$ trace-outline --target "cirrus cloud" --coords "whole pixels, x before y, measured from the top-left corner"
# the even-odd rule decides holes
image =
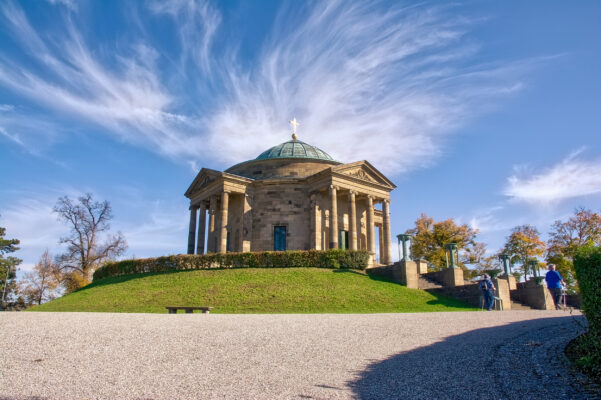
[[[288,139],[287,120],[296,115],[301,121],[300,139],[321,147],[337,159],[347,162],[370,158],[385,173],[394,175],[433,164],[442,152],[449,135],[483,110],[483,105],[522,89],[521,77],[529,62],[480,64],[475,61],[480,45],[469,38],[469,33],[479,21],[461,17],[448,6],[400,4],[389,6],[376,2],[352,3],[341,1],[283,4],[271,30],[249,55],[241,56],[243,37],[224,39],[222,27],[230,23],[212,2],[188,0],[138,4],[139,22],[123,42],[92,43],[84,33],[85,13],[63,15],[62,23],[53,25],[50,33],[32,25],[24,11],[16,3],[6,2],[0,8],[3,20],[23,51],[17,61],[0,51],[0,84],[51,112],[101,127],[104,133],[196,168],[200,163],[221,167],[255,157],[266,148]],[[172,21],[164,35],[180,43],[175,50],[148,33],[153,23]],[[25,145],[29,138],[20,136]]]
[[[563,200],[597,194],[601,193],[601,159],[587,160],[579,158],[583,150],[578,150],[567,157],[559,163],[546,169],[523,176],[513,175],[508,178],[504,191],[505,195],[515,200],[537,204],[548,205]]]

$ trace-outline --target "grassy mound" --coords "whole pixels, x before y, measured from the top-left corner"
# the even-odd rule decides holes
[[[252,269],[200,270],[113,277],[101,280],[63,297],[30,309],[34,311],[80,311],[166,313],[165,306],[212,306],[215,313],[367,313],[392,312],[460,311],[474,309],[456,300],[430,294],[424,291],[412,289],[355,271],[311,268],[279,268],[261,269]]]

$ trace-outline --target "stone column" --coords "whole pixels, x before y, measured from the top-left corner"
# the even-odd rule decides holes
[[[389,206],[390,202],[387,198],[383,202],[383,222],[384,250],[384,254],[382,258],[384,259],[383,264],[389,264],[392,262],[391,245],[391,232],[390,215],[390,211]]]
[[[220,238],[220,244],[219,253],[226,253],[227,249],[227,236],[228,218],[229,196],[229,191],[223,191],[221,195],[221,203]]]
[[[310,243],[311,249],[321,250],[321,218],[319,214],[319,208],[317,200],[317,194],[312,194],[310,200],[311,200],[310,231],[311,235],[310,239]]]
[[[379,260],[380,264],[384,264],[385,262],[384,257],[385,259],[384,252],[384,244],[383,233],[383,229],[382,225],[375,225],[379,228],[378,231],[379,238],[378,242],[379,246],[378,252],[379,250]]]
[[[350,250],[358,250],[357,239],[357,228],[356,207],[356,203],[355,198],[356,192],[350,190],[349,195],[349,201],[350,235]]]
[[[209,232],[208,231],[207,250],[209,252],[216,252],[215,243],[215,224],[216,204],[217,200],[215,195],[210,196],[209,215],[209,224],[208,228]]]
[[[374,215],[373,196],[367,196],[367,203],[368,201],[367,210],[367,229],[368,251],[375,257],[375,234],[374,219]]]
[[[250,251],[250,242],[252,235],[252,219],[250,203],[250,196],[243,192],[240,210],[240,227],[239,225],[240,233],[240,243],[237,243],[238,249],[245,252]]]
[[[337,203],[337,188],[331,184],[330,188],[330,198],[331,202],[330,211],[330,243],[329,245],[330,249],[338,249],[339,245],[338,238],[338,226]]]
[[[252,213],[252,198],[249,194],[245,194],[243,200],[244,204],[243,211],[243,231],[242,238],[243,236],[242,249],[243,252],[247,252],[251,251],[252,237],[253,228]]]
[[[196,223],[198,206],[192,205],[191,204],[190,208],[190,217],[189,228],[188,245],[187,254],[194,254],[195,239],[196,231]]]
[[[196,254],[204,254],[205,244],[205,236],[206,214],[206,203],[202,202],[199,209],[200,215],[199,214],[198,230],[197,239]]]

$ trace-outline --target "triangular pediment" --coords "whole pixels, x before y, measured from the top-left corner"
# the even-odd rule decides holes
[[[339,165],[332,168],[332,172],[335,172],[344,175],[369,183],[383,185],[392,188],[397,187],[391,181],[367,161],[364,160],[352,163]]]
[[[206,168],[202,168],[184,195],[189,198],[193,192],[194,193],[208,186],[224,174],[222,172]]]

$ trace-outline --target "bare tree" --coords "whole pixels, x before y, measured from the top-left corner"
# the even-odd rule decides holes
[[[103,262],[114,258],[124,253],[127,247],[125,239],[120,232],[114,235],[108,235],[105,241],[101,242],[101,234],[110,229],[109,221],[113,218],[111,207],[108,201],[99,202],[94,200],[91,194],[87,193],[75,202],[66,196],[59,198],[54,209],[60,219],[71,226],[71,231],[69,235],[60,239],[60,244],[67,244],[67,251],[56,258],[59,268],[63,271],[64,277],[63,283],[68,292],[70,292],[88,284],[91,280],[91,275]]]
[[[28,304],[39,304],[56,298],[58,294],[57,290],[61,282],[61,272],[52,261],[52,257],[46,249],[32,272],[26,273],[20,282],[19,291],[25,298]]]

